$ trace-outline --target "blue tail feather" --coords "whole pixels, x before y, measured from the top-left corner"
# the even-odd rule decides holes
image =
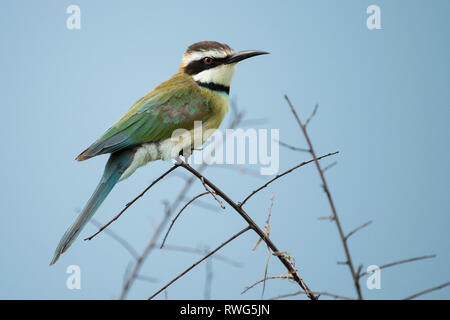
[[[67,230],[62,237],[55,251],[54,256],[49,265],[53,265],[58,260],[59,256],[69,248],[76,239],[81,231],[88,222],[119,180],[122,175],[132,162],[134,154],[134,150],[124,150],[111,154],[111,155],[107,163],[102,177],[96,189],[78,217],[72,225]]]

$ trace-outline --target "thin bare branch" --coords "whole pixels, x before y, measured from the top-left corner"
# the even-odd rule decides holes
[[[323,172],[325,172],[333,167],[337,164],[337,161],[335,161],[333,162],[327,166],[323,168]]]
[[[332,216],[320,216],[316,219],[321,220],[328,220],[333,221],[334,219],[334,217]]]
[[[439,290],[446,287],[450,285],[450,282],[446,282],[437,286],[424,290],[409,296],[403,299],[404,300],[409,300],[414,299],[425,294],[435,291]]]
[[[313,293],[319,297],[320,296],[327,296],[332,297],[336,299],[349,300],[355,300],[352,298],[324,291],[313,291]],[[298,291],[291,293],[280,295],[272,298],[269,300],[276,300],[288,297],[297,296],[297,295],[306,294],[305,291],[301,291],[303,290],[299,291]]]
[[[265,226],[265,234],[268,238],[270,236],[270,232],[271,230],[270,225],[270,221],[274,200],[274,195],[273,192],[270,201],[270,205],[268,211],[268,215]],[[269,254],[267,258],[265,267],[264,278],[265,280],[267,277],[270,259],[272,257],[272,253],[269,247],[268,249],[267,247]],[[263,286],[261,296],[261,300],[263,300],[266,286],[266,282],[264,279],[263,284]],[[253,250],[255,250],[258,245],[262,239],[263,238],[260,238],[255,246]]]
[[[220,208],[213,204],[209,203],[206,201],[197,200],[192,203],[193,207],[194,206],[208,210],[216,212],[222,212],[221,208]],[[192,198],[190,197],[183,197],[183,200],[188,201]]]
[[[113,231],[109,229],[106,229],[105,232],[107,234],[112,238],[118,242],[120,244],[132,255],[135,260],[137,260],[139,256],[136,250],[132,247],[130,243]],[[100,228],[100,227],[104,225],[102,224],[94,218],[92,218],[90,222]]]
[[[219,196],[226,202],[249,224],[250,228],[254,230],[263,240],[283,264],[287,269],[289,273],[293,275],[293,278],[307,294],[311,300],[317,299],[302,279],[295,268],[292,262],[283,254],[279,254],[280,252],[273,242],[264,233],[250,217],[242,208],[242,206],[237,204],[233,201],[220,189],[216,186],[209,180],[196,170],[186,163],[181,163],[180,165],[206,184]]]
[[[213,277],[212,260],[211,258],[206,260],[206,276],[204,290],[204,300],[210,300],[211,298],[212,281]],[[206,255],[209,251],[209,249],[207,248],[205,248],[205,253]]]
[[[169,220],[172,213],[178,206],[189,189],[195,178],[191,177],[185,184],[183,188],[180,192],[177,197],[172,204],[166,206],[165,214],[162,220],[153,234],[148,244],[142,253],[137,260],[135,265],[124,286],[123,287],[120,297],[121,300],[125,298],[131,286],[139,272],[144,262],[147,258],[153,248],[155,247],[157,239],[162,232]]]
[[[305,152],[309,153],[310,151],[309,149],[297,147],[283,142],[278,140],[279,145],[280,145],[291,150],[301,152]]]
[[[305,129],[307,127],[309,123],[316,114],[319,106],[320,105],[316,104],[313,111],[309,117],[306,121],[304,125]]]
[[[185,246],[165,244],[163,248],[163,250],[176,251],[182,252],[193,253],[202,255],[204,254],[204,250],[199,249]],[[216,254],[210,258],[220,260],[233,266],[237,268],[239,268],[243,267],[243,264],[228,257],[222,255]]]
[[[140,280],[152,283],[157,283],[159,280],[157,278],[146,276],[141,275],[137,275],[136,278],[136,280]]]
[[[266,286],[266,282],[265,280],[267,277],[269,265],[270,259],[272,257],[272,253],[269,248],[268,258],[267,256],[265,267],[264,276],[263,286],[261,294],[261,300],[265,299],[264,298],[264,295]]]
[[[437,256],[434,254],[430,255],[428,255],[411,258],[402,260],[396,261],[386,264],[379,266],[380,270],[381,269],[387,268],[402,264],[407,263],[414,262],[420,260],[435,258]],[[371,273],[366,271],[360,274],[359,277],[360,278],[367,275],[371,274]]]
[[[359,226],[350,232],[345,236],[345,240],[349,240],[347,239],[358,231],[371,224],[372,222],[372,220],[369,221]]]
[[[253,196],[258,192],[265,188],[270,184],[276,180],[303,166],[313,162],[315,161],[313,158],[312,160],[306,161],[299,164],[295,166],[290,169],[283,172],[283,173],[279,174],[272,179],[267,182],[263,185],[256,189],[246,197],[243,201],[239,203],[240,208],[241,207]],[[319,160],[339,153],[338,151],[336,152],[328,153],[328,154],[321,156],[316,160]]]
[[[212,168],[221,168],[233,170],[238,172],[241,174],[250,175],[256,177],[260,179],[264,179],[264,178],[260,173],[258,170],[252,170],[252,169],[237,165],[217,164],[210,164],[209,167]]]
[[[358,274],[356,272],[352,261],[350,252],[337,212],[334,202],[323,171],[321,167],[317,157],[311,141],[307,132],[306,126],[302,123],[294,107],[289,99],[287,95],[284,96],[300,128],[306,140],[309,147],[310,152],[313,158],[315,163],[322,182],[323,188],[327,196],[330,207],[332,212],[333,220],[336,224],[341,240],[345,253],[348,264],[352,277],[354,284],[358,297],[358,299],[362,299],[362,292],[360,287]]]
[[[273,276],[265,277],[265,278],[258,281],[249,286],[245,287],[245,289],[240,293],[242,294],[246,293],[249,290],[255,287],[255,286],[268,280],[279,279],[293,279],[292,276],[286,275],[282,275],[280,276]]]
[[[209,257],[211,256],[218,251],[223,247],[241,235],[247,231],[251,229],[251,228],[252,227],[248,226],[247,227],[243,229],[224,242],[215,249],[207,254],[202,258],[196,262],[177,276],[169,282],[163,287],[147,299],[151,300],[160,293],[165,290],[176,281],[187,273],[198,265]]]
[[[104,230],[111,224],[116,220],[132,205],[140,198],[151,188],[171,172],[177,168],[179,166],[176,164],[173,166],[159,177],[150,184],[147,188],[131,201],[125,205],[125,207],[112,219],[106,224],[102,227],[94,234],[89,237],[84,239],[85,240],[91,240]]]
[[[124,299],[136,278],[140,269],[154,247],[155,247],[156,241],[164,227],[168,222],[172,213],[178,207],[185,196],[194,180],[194,176],[190,176],[186,181],[184,186],[176,198],[172,203],[172,205],[167,205],[164,217],[157,228],[143,252],[138,259],[130,275],[124,285],[121,293],[120,298]],[[244,112],[238,111],[235,102],[232,101],[232,108],[234,115],[230,124],[230,128],[233,128],[238,125],[244,116]],[[179,166],[182,161],[177,161],[177,163],[167,172],[154,182],[135,199],[130,203],[127,206],[123,211],[131,205],[149,189],[159,180]],[[206,168],[206,164],[202,164],[198,169],[198,173]]]
[[[160,246],[161,250],[163,248],[167,238],[174,224],[183,211],[192,203],[197,199],[201,197],[210,193],[210,191],[206,191],[195,196],[189,201],[185,204],[173,219],[166,233]]]

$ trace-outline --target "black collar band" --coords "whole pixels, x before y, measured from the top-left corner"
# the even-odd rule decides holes
[[[196,81],[196,83],[200,86],[214,91],[223,92],[227,94],[228,95],[231,87],[218,84],[211,82],[206,83],[204,82]]]

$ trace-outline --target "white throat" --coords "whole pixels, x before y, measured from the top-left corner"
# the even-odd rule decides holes
[[[236,68],[236,63],[231,64],[223,64],[213,68],[205,70],[193,76],[193,80],[204,83],[212,83],[222,85],[228,87],[230,86],[232,78],[235,72]]]

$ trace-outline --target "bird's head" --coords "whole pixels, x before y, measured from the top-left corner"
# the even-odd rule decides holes
[[[264,54],[268,54],[268,52],[250,50],[237,52],[230,48],[228,45],[213,41],[203,41],[190,45],[184,55],[180,70],[189,75],[199,84],[212,86],[217,85],[225,88],[229,88],[234,73],[238,62],[251,57]]]

